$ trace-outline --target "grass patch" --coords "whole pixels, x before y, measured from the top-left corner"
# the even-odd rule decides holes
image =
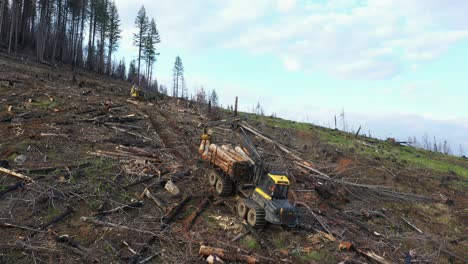
[[[309,263],[313,262],[326,263],[336,263],[336,261],[335,256],[331,253],[324,250],[315,250],[307,253],[305,252],[295,252],[291,254],[301,263]]]
[[[251,236],[246,236],[248,237],[243,238],[241,242],[244,245],[250,250],[255,250],[260,248],[260,246],[256,239]]]
[[[32,102],[31,105],[31,106],[46,110],[53,110],[53,109],[61,107],[63,104],[55,100],[52,101],[48,99],[45,100]]]
[[[272,242],[276,248],[280,249],[288,247],[289,242],[287,238],[287,236],[288,234],[284,232],[276,232],[272,234]]]
[[[389,142],[373,139],[360,137],[356,138],[353,134],[337,130],[316,126],[311,124],[292,121],[270,116],[262,116],[250,113],[240,113],[248,117],[250,121],[260,122],[266,125],[286,129],[294,129],[306,133],[314,133],[323,142],[333,146],[343,151],[351,152],[366,157],[389,162],[397,162],[407,166],[413,166],[420,167],[444,173],[452,173],[468,179],[468,162],[457,157],[406,146],[400,146]],[[463,181],[454,181],[456,185],[461,185],[466,187],[468,183]],[[373,147],[367,146],[357,141],[369,141]],[[461,165],[466,164],[466,167]]]

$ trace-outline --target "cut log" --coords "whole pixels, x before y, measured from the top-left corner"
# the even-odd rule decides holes
[[[7,174],[21,179],[28,182],[34,183],[34,180],[31,178],[27,176],[16,172],[2,167],[0,167],[0,172],[2,172]]]
[[[60,214],[59,215],[55,217],[51,220],[45,223],[38,226],[41,229],[43,229],[50,226],[51,225],[59,222],[67,216],[74,212],[74,210],[72,207],[68,206],[65,211]]]
[[[90,166],[90,163],[88,162],[84,162],[86,163],[78,164],[63,165],[57,166],[44,167],[30,168],[23,168],[18,170],[18,171],[31,173],[35,173],[39,172],[42,173],[46,173],[51,171],[60,170],[65,170],[63,169],[71,170],[84,168]]]
[[[229,164],[236,162],[234,158],[233,158],[229,155],[223,150],[215,144],[210,144],[208,148],[209,148],[209,152],[211,152],[212,157],[217,157],[215,158],[220,159],[228,163]]]
[[[68,135],[64,134],[47,133],[46,133],[41,133],[40,136],[45,137],[68,137]]]
[[[157,207],[159,209],[163,212],[167,211],[166,210],[166,207],[162,201],[158,198],[153,195],[149,190],[148,188],[145,188],[143,195],[147,197],[153,201]]]
[[[165,229],[168,225],[171,221],[172,222],[175,217],[180,211],[183,207],[192,197],[193,196],[189,195],[184,198],[183,198],[181,202],[174,207],[173,208],[166,216],[163,220],[163,224],[161,228],[161,229]]]
[[[242,261],[248,264],[255,264],[257,261],[255,257],[247,255],[240,255],[236,253],[227,252],[226,250],[220,248],[216,248],[202,245],[203,246],[200,246],[199,254],[203,256],[215,255],[225,260],[238,262]]]
[[[149,234],[155,236],[157,235],[153,232],[145,230],[132,228],[127,226],[120,225],[113,223],[99,220],[93,217],[80,217],[81,221],[89,222],[93,223],[97,225],[106,226],[122,230],[131,231],[144,234]]]
[[[202,140],[199,147],[198,152],[201,156],[205,150],[207,140]]]
[[[371,251],[365,251],[358,249],[356,249],[357,252],[366,257],[378,263],[383,264],[391,264],[394,262],[389,261],[382,257],[378,255]]]
[[[187,232],[190,230],[194,223],[197,217],[201,214],[204,209],[208,204],[212,196],[207,196],[209,197],[205,197],[197,207],[197,210],[195,211],[186,219],[185,224],[185,231]]]
[[[127,189],[134,186],[144,183],[156,178],[159,178],[170,173],[170,171],[166,169],[165,170],[159,171],[158,170],[158,174],[148,177],[146,177],[133,183],[127,185],[123,187],[123,189]]]
[[[110,210],[98,212],[93,215],[105,215],[114,213],[122,210],[138,208],[144,205],[142,201],[136,201],[138,202],[133,202],[129,204],[120,206],[112,209]]]
[[[235,147],[235,151],[241,155],[245,158],[246,158],[253,166],[254,162],[250,157],[241,147],[237,146]]]
[[[247,161],[247,159],[238,153],[229,145],[222,145],[221,147],[228,155],[236,161],[239,162],[243,162]]]

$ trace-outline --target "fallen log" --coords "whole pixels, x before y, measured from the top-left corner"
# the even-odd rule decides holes
[[[154,202],[158,209],[159,209],[163,212],[167,211],[166,210],[166,207],[162,201],[158,198],[153,195],[149,190],[150,189],[146,188],[145,189],[142,195],[147,197]]]
[[[105,215],[114,213],[122,210],[138,208],[144,205],[142,201],[137,201],[129,204],[124,205],[108,210],[95,213],[93,215],[97,216],[98,215]]]
[[[157,235],[153,232],[145,230],[132,228],[127,226],[120,225],[113,223],[100,220],[97,219],[93,217],[80,217],[81,221],[93,223],[97,225],[106,226],[118,229],[127,231],[131,231],[144,234],[149,234],[155,236]]]
[[[45,233],[47,231],[44,231],[37,229],[32,228],[9,223],[0,223],[0,227],[15,228],[16,228],[29,231],[41,233]]]
[[[158,174],[148,177],[146,177],[140,180],[122,187],[123,189],[127,189],[134,186],[144,183],[156,178],[160,178],[165,175],[169,174],[171,172],[168,170],[164,170],[161,172],[162,171],[158,171]]]
[[[21,179],[28,182],[34,183],[34,180],[31,178],[27,176],[16,172],[2,167],[0,167],[0,172],[2,172],[7,174]]]
[[[334,237],[334,232],[331,230],[330,230],[328,226],[322,218],[313,212],[311,208],[305,203],[300,201],[296,201],[296,204],[299,205],[304,206],[320,224],[328,234],[332,237]]]
[[[189,195],[187,196],[181,200],[181,202],[174,207],[172,209],[163,219],[163,224],[161,228],[161,229],[165,229],[168,225],[169,223],[173,221],[174,217],[178,214],[183,207],[192,197],[193,196]]]
[[[45,137],[68,137],[68,135],[67,134],[63,134],[47,133],[40,133],[40,136]]]
[[[131,154],[133,153],[115,152],[102,150],[98,150],[95,152],[88,152],[88,154],[96,156],[114,159],[129,160],[129,159],[134,160],[146,160],[159,163],[161,162],[161,160],[157,158],[145,156],[138,156]]]
[[[78,164],[63,165],[46,167],[30,168],[22,168],[18,170],[18,171],[30,173],[34,173],[38,172],[45,173],[52,171],[54,171],[60,169],[64,169],[71,170],[78,169],[90,166],[90,163],[88,162],[84,162],[86,163]]]
[[[244,262],[248,264],[255,264],[257,261],[255,257],[247,255],[241,255],[234,253],[228,252],[225,250],[220,248],[216,248],[202,245],[199,250],[199,254],[203,256],[206,256],[215,255],[223,259],[223,260],[232,261],[240,261]]]
[[[441,244],[435,240],[430,236],[425,233],[420,229],[413,224],[408,220],[402,216],[401,215],[401,219],[407,224],[415,230],[420,234],[427,238],[427,239],[435,244],[437,244],[437,249],[444,253],[465,263],[468,263],[468,260],[460,256],[459,256],[452,252],[443,248]]]
[[[1,198],[6,194],[9,192],[13,191],[24,186],[24,182],[18,182],[13,185],[6,187],[4,190],[0,191],[0,198]]]
[[[305,161],[304,160],[295,154],[294,151],[289,149],[283,145],[269,138],[250,126],[244,121],[243,121],[241,125],[241,127],[247,130],[253,134],[266,141],[274,145],[284,152],[290,155],[294,158],[301,161]]]
[[[239,234],[229,241],[231,242],[235,242],[250,234],[252,232],[249,230],[247,231]]]
[[[50,67],[54,69],[56,69],[56,65],[50,63],[43,60],[39,60],[40,63]]]
[[[196,219],[202,212],[212,198],[212,196],[208,196],[203,199],[197,207],[197,210],[195,211],[186,219],[185,224],[185,231],[188,232],[192,227]]]
[[[143,256],[148,251],[151,245],[155,242],[157,237],[156,236],[152,236],[143,246],[138,249],[138,250],[131,259],[130,258],[129,264],[144,263],[144,261],[143,259],[142,261],[138,262],[138,261],[142,255]],[[148,261],[148,258],[144,260],[146,260],[145,262]]]
[[[378,263],[383,264],[391,264],[394,262],[389,261],[382,257],[371,251],[365,251],[358,249],[356,249],[356,253],[357,252],[362,255]]]
[[[130,131],[125,129],[114,126],[109,126],[109,127],[118,131],[123,132],[136,137],[138,138],[142,138],[146,140],[151,141],[152,139],[148,137],[142,135],[135,132]]]
[[[49,221],[45,223],[38,226],[38,228],[43,229],[50,226],[51,225],[55,223],[59,222],[67,216],[74,212],[74,209],[70,206],[68,206],[65,211],[60,214]]]

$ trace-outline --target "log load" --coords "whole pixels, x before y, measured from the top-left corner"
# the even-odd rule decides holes
[[[225,145],[219,146],[215,144],[210,144],[210,140],[202,140],[198,151],[199,151],[203,160],[208,161],[218,167],[226,173],[231,176],[243,176],[249,173],[252,166],[253,162],[248,156],[245,152],[239,153],[236,149],[229,145]]]

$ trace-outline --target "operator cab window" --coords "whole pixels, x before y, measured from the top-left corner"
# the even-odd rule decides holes
[[[288,185],[281,185],[279,184],[275,186],[275,190],[273,195],[271,196],[275,199],[287,199],[288,191]]]

